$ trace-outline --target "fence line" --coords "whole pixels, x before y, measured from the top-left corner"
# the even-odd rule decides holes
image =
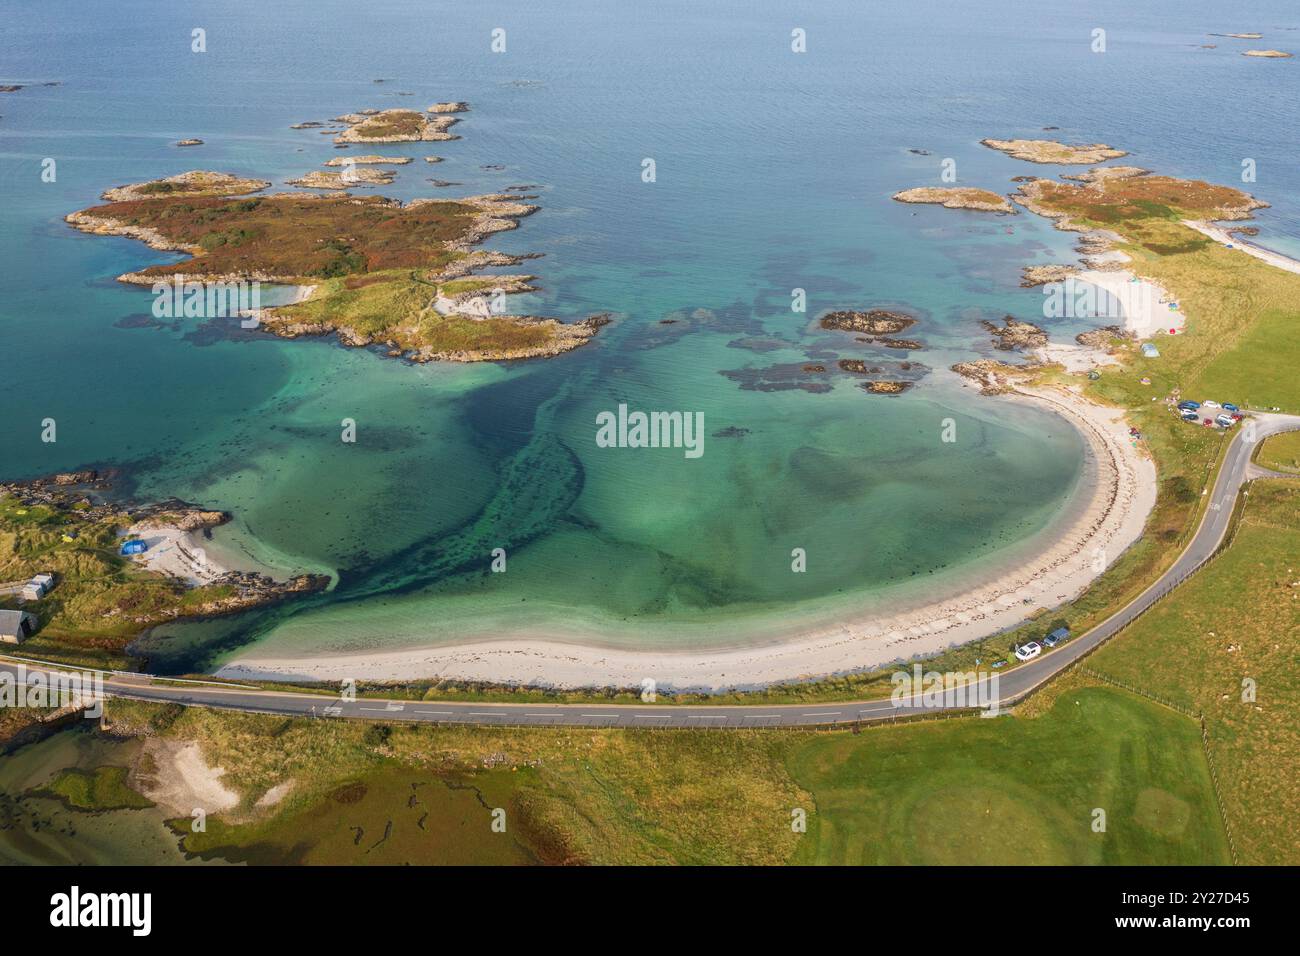
[[[1219,782],[1218,775],[1211,748],[1205,718],[1203,713],[1200,718],[1201,739],[1203,750],[1208,766],[1218,809],[1228,842],[1231,858],[1234,865],[1241,865],[1232,831],[1226,811],[1226,807]]]

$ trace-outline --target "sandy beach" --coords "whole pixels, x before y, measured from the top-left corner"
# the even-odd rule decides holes
[[[1032,401],[1065,417],[1086,439],[1088,450],[1073,516],[1042,552],[979,586],[937,598],[933,604],[888,617],[844,621],[838,628],[791,635],[787,641],[759,646],[698,651],[654,652],[584,646],[522,635],[503,640],[416,649],[296,658],[261,656],[255,648],[217,670],[219,677],[257,679],[281,678],[332,681],[348,678],[383,680],[446,678],[553,687],[639,686],[649,677],[661,690],[747,688],[866,669],[935,652],[1016,625],[1037,608],[1052,608],[1072,599],[1139,537],[1155,500],[1155,465],[1131,440],[1121,410],[1094,404],[1071,389],[1026,391],[992,401]]]
[[[1159,333],[1168,333],[1172,329],[1181,334],[1185,325],[1185,318],[1181,310],[1170,308],[1171,303],[1176,303],[1176,299],[1160,286],[1127,270],[1092,270],[1082,271],[1074,278],[1103,290],[1114,302],[1098,301],[1098,309],[1105,311],[1111,311],[1106,307],[1118,304],[1122,312],[1124,328],[1140,339],[1148,339]]]
[[[144,553],[133,556],[133,560],[151,570],[184,580],[193,587],[208,584],[232,570],[209,554],[199,532],[186,531],[175,527],[158,527],[149,521],[128,527],[124,535],[132,535],[144,541],[149,547]]]
[[[1294,273],[1300,274],[1300,262],[1292,258],[1256,245],[1230,233],[1228,229],[1205,222],[1183,220],[1183,224],[1200,232],[1208,237],[1261,260],[1278,268]]]

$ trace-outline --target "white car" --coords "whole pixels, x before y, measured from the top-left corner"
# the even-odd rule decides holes
[[[1036,642],[1032,641],[1015,648],[1014,655],[1021,661],[1028,661],[1038,656],[1042,650],[1041,645]]]
[[[1222,406],[1216,401],[1210,400],[1206,400],[1201,403],[1202,407],[1207,408],[1219,408]]]

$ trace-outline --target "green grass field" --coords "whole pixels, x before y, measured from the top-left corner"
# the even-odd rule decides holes
[[[820,737],[792,751],[789,767],[797,783],[812,793],[817,808],[794,862],[824,864],[1220,864],[1229,858],[1195,721],[1117,689],[1086,687],[1060,695],[1051,710],[1035,718],[967,719],[868,730],[857,736],[838,734]],[[1093,832],[1093,813],[1097,807],[1105,811],[1106,832]]]
[[[1227,862],[1227,849],[1195,721],[1120,689],[1072,687],[1047,708],[996,720],[970,718],[830,733],[774,731],[719,732],[501,729],[316,722],[112,702],[108,710],[115,734],[150,733],[200,741],[208,763],[239,770],[226,779],[243,797],[236,811],[209,818],[207,833],[189,834],[186,820],[173,822],[188,851],[206,857],[257,863],[433,863],[762,864],[801,863],[1142,864]],[[259,797],[284,781],[293,781],[288,797],[271,809],[258,807]],[[505,810],[506,834],[491,831],[491,810]],[[1091,830],[1096,807],[1106,811],[1106,832]],[[807,833],[794,831],[792,813],[806,811]]]
[[[1228,821],[1243,863],[1295,864],[1300,861],[1300,831],[1290,824],[1300,812],[1300,733],[1295,716],[1300,709],[1300,480],[1257,480],[1250,488],[1232,546],[1190,581],[1090,658],[1089,667],[1204,714],[1223,790]],[[1255,700],[1245,693],[1253,680]]]
[[[1269,437],[1256,453],[1255,460],[1257,464],[1276,471],[1300,474],[1300,430]]]

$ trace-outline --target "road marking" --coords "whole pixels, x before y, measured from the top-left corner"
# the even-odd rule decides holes
[[[809,713],[802,715],[806,717],[815,717],[838,716],[843,712],[825,712],[823,713]]]

